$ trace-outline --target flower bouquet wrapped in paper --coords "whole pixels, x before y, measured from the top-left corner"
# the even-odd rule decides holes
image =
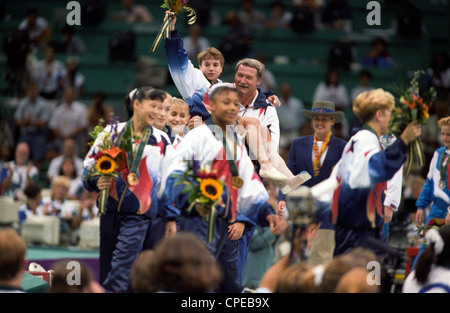
[[[188,160],[186,161],[187,168],[184,173],[178,176],[175,185],[183,184],[182,193],[189,195],[187,200],[189,204],[187,211],[190,215],[194,209],[209,222],[208,233],[208,242],[211,242],[213,237],[215,221],[217,217],[215,206],[220,204],[222,194],[224,190],[224,184],[222,180],[218,179],[216,173],[208,168],[201,168],[198,161],[194,160]]]
[[[116,180],[120,172],[127,167],[126,158],[127,152],[132,150],[131,141],[126,139],[131,136],[131,132],[124,131],[123,134],[119,134],[118,129],[118,117],[111,116],[109,129],[105,129],[103,126],[105,122],[102,118],[99,124],[89,134],[94,140],[89,144],[93,145],[94,142],[97,141],[99,150],[93,157],[96,161],[88,170],[87,177],[109,176]],[[100,191],[98,200],[99,216],[105,212],[107,200],[109,195],[109,187]]]
[[[390,120],[390,130],[395,136],[399,136],[410,122],[417,120],[419,124],[424,125],[428,123],[429,115],[429,110],[437,96],[436,90],[432,87],[426,90],[420,89],[419,82],[419,78],[425,71],[416,71],[408,87],[402,89],[397,88],[400,95],[396,102],[395,107]],[[406,171],[408,175],[415,159],[421,168],[424,164],[424,155],[422,145],[420,139],[416,139],[414,142],[410,143],[408,161]]]
[[[195,12],[192,8],[188,6],[188,0],[164,0],[163,6],[162,4],[161,7],[170,11],[168,18],[165,18],[163,23],[155,39],[151,48],[151,52],[155,53],[157,50],[162,38],[170,38],[170,22],[171,18],[174,14],[178,14],[187,13],[188,18],[188,24],[191,25],[195,23],[197,17]]]

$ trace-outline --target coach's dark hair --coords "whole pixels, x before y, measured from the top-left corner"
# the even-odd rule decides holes
[[[129,93],[124,100],[126,110],[128,114],[128,118],[131,118],[133,114],[133,104],[134,100],[139,100],[137,101],[142,102],[144,100],[158,100],[162,102],[166,99],[167,95],[165,91],[164,90],[156,89],[152,87],[146,86],[141,87],[137,88],[136,93],[135,91],[131,98]]]

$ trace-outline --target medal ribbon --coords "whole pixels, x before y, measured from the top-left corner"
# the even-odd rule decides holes
[[[147,125],[145,129],[144,130],[137,149],[136,150],[134,154],[131,148],[131,150],[127,152],[127,160],[129,168],[129,173],[136,173],[140,160],[141,160],[144,149],[152,133],[152,127],[148,125]],[[131,127],[131,120],[129,120],[126,127]]]
[[[239,175],[238,169],[236,165],[237,151],[237,137],[236,139],[234,135],[233,137],[234,149],[234,155],[230,150],[228,144],[227,146],[226,134],[226,130],[221,139],[217,133],[214,133],[216,137],[218,140],[222,139],[222,142],[226,152],[225,156],[230,168],[231,173],[233,177],[238,177]],[[216,125],[213,121],[211,122],[215,125]]]

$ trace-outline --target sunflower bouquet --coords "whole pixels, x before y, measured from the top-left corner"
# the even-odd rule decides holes
[[[119,135],[118,128],[118,117],[111,116],[110,121],[110,126],[108,130],[104,129],[105,121],[102,119],[99,120],[99,125],[95,126],[94,130],[89,133],[93,140],[90,144],[92,146],[96,140],[97,141],[98,152],[91,157],[95,159],[95,163],[88,169],[87,178],[92,177],[107,176],[117,180],[120,171],[122,171],[126,166],[126,153],[132,149],[131,141],[126,138],[131,136],[131,132],[125,131],[123,135]],[[101,215],[105,212],[107,200],[109,195],[109,187],[100,191],[98,201],[99,215]]]
[[[403,88],[396,88],[399,94],[399,98],[396,101],[389,125],[391,133],[398,137],[403,131],[409,123],[416,120],[423,125],[427,124],[429,117],[429,110],[437,96],[436,90],[432,87],[428,89],[420,89],[419,77],[424,74],[424,71],[415,71],[409,87]],[[406,173],[408,174],[410,171],[414,160],[417,160],[420,167],[423,167],[424,163],[424,155],[422,145],[420,139],[416,139],[414,142],[410,143],[408,162]]]
[[[170,38],[170,20],[173,15],[178,14],[187,13],[188,18],[188,24],[191,25],[195,23],[197,18],[196,13],[188,4],[188,0],[164,0],[164,3],[160,6],[163,8],[170,11],[168,18],[164,20],[164,21],[155,39],[151,48],[151,52],[155,53],[163,37]]]
[[[187,199],[189,206],[187,210],[188,214],[192,213],[193,209],[197,210],[201,216],[204,216],[205,220],[209,222],[208,233],[208,242],[212,241],[214,230],[214,226],[217,215],[215,206],[220,204],[221,198],[224,188],[224,184],[222,180],[218,179],[216,172],[211,170],[209,167],[200,167],[198,160],[186,160],[187,168],[183,173],[184,174],[177,175],[177,180],[175,186],[183,184],[182,194],[189,194]]]

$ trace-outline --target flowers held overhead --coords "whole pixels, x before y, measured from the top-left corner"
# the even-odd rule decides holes
[[[167,18],[165,18],[163,23],[155,39],[151,48],[151,52],[155,53],[156,52],[163,37],[166,38],[170,38],[170,21],[173,15],[178,14],[186,13],[188,17],[188,24],[191,25],[195,23],[197,18],[196,13],[188,4],[188,0],[164,0],[164,3],[160,6],[163,8],[170,11]]]
[[[421,124],[424,125],[428,123],[429,115],[429,110],[438,95],[436,91],[432,86],[428,89],[420,89],[419,77],[424,74],[424,71],[416,71],[408,87],[404,88],[398,88],[399,97],[396,100],[395,107],[392,114],[389,127],[391,132],[398,137],[410,122],[417,121]],[[424,155],[422,145],[420,139],[416,139],[414,142],[410,143],[408,162],[406,173],[409,174],[414,160],[416,160],[421,168],[424,164]]]

